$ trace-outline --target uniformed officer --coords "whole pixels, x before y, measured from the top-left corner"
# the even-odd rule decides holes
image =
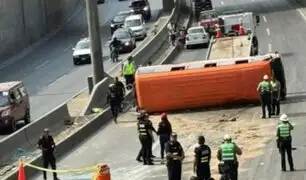
[[[198,138],[198,142],[199,146],[195,148],[194,152],[195,152],[194,166],[193,167],[195,174],[196,172],[197,178],[199,180],[208,180],[211,176],[210,169],[211,151],[210,147],[205,144],[205,140],[204,136],[199,136]]]
[[[266,118],[266,106],[268,110],[268,116],[270,119],[271,115],[271,86],[269,82],[269,77],[268,75],[264,75],[263,80],[258,85],[257,90],[260,94],[262,110],[262,118]]]
[[[271,81],[270,84],[271,82],[272,92],[272,110],[271,115],[279,115],[280,111],[280,98],[281,86],[279,80],[278,82],[274,76],[273,76]]]
[[[109,103],[114,120],[114,121],[117,125],[117,120],[118,114],[120,110],[120,98],[116,90],[116,85],[114,84],[110,84],[109,86],[109,90],[107,94],[107,102]]]
[[[150,135],[149,130],[152,128],[150,123],[149,122],[145,120],[145,114],[143,111],[140,116],[137,124],[139,136],[139,139],[141,143],[141,149],[143,160],[144,165],[153,165],[152,161],[150,158]]]
[[[292,142],[291,131],[292,131],[294,127],[293,126],[289,121],[289,119],[286,114],[282,114],[280,117],[280,119],[281,123],[277,126],[277,142],[280,154],[281,154],[281,165],[282,171],[286,171],[286,163],[285,154],[287,153],[288,162],[290,167],[290,171],[294,171],[294,166],[292,156]]]
[[[130,56],[129,55],[128,60],[123,66],[123,67],[122,71],[125,78],[126,83],[126,87],[128,90],[133,88],[134,80],[135,80],[134,77],[136,70],[136,66],[132,56]]]
[[[56,170],[56,159],[54,154],[55,152],[55,144],[53,138],[49,133],[49,129],[44,129],[44,133],[39,140],[37,145],[40,150],[41,148],[42,153],[43,165],[44,168],[48,168],[49,164],[50,164],[52,169],[55,170]],[[46,171],[43,171],[43,176],[44,180],[47,180],[47,175]],[[59,180],[55,171],[53,174],[53,179],[55,180]]]
[[[185,157],[184,152],[184,151],[181,145],[177,140],[177,134],[172,132],[170,140],[166,144],[166,150],[167,164],[168,176],[168,180],[181,180],[182,168],[182,162]]]
[[[230,135],[226,134],[224,137],[224,141],[220,148],[219,148],[217,153],[217,157],[220,162],[219,167],[220,168],[219,170],[222,175],[221,180],[226,180],[229,178],[232,180],[238,180],[238,166],[239,166],[236,155],[241,155],[242,153],[241,149],[233,142],[232,141],[232,137],[231,139]]]

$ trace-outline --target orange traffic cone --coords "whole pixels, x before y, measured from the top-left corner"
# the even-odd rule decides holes
[[[96,180],[111,180],[110,169],[107,165],[99,165],[98,168],[99,168],[99,172],[97,176],[96,175]]]
[[[24,168],[23,163],[21,160],[19,163],[18,178],[18,180],[26,180],[26,178]]]

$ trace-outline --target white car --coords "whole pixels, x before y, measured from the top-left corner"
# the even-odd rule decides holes
[[[194,45],[205,45],[207,47],[209,43],[210,40],[209,35],[202,26],[198,26],[196,27],[192,27],[188,29],[186,37],[186,41],[185,45],[187,49]]]
[[[91,63],[91,56],[90,42],[89,38],[84,38],[80,40],[72,50],[73,50],[73,61],[74,65],[84,64],[87,63]]]
[[[127,17],[125,20],[124,24],[124,28],[128,28],[131,29],[136,40],[141,39],[142,39],[146,38],[147,34],[146,29],[145,22],[142,16],[143,15],[136,14],[138,15],[132,15]]]

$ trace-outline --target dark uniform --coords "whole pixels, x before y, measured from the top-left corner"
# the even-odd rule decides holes
[[[225,141],[218,150],[217,157],[220,162],[221,162],[219,165],[219,170],[222,175],[221,178],[221,180],[226,180],[229,178],[232,180],[238,180],[238,168],[239,164],[237,160],[236,154],[241,155],[242,153],[241,149],[234,143],[229,140],[230,141]]]
[[[264,80],[260,82],[257,89],[260,93],[261,102],[262,110],[262,118],[266,118],[266,106],[268,111],[268,116],[270,119],[271,115],[271,87],[270,83],[266,80]]]
[[[124,99],[125,92],[125,88],[123,83],[120,81],[119,80],[117,76],[115,79],[114,85],[115,84],[117,94],[118,94],[119,103],[120,111],[122,111],[122,103]]]
[[[211,178],[210,165],[211,154],[211,150],[210,147],[204,144],[199,145],[201,146],[195,148],[194,153],[195,151],[195,162],[197,179],[200,180],[207,180]]]
[[[181,180],[182,168],[182,160],[184,157],[184,153],[183,149],[181,145],[177,140],[173,141],[171,140],[166,143],[167,162],[168,178],[168,180]],[[176,139],[176,135],[172,135],[175,136]]]
[[[38,146],[42,151],[43,167],[47,169],[50,163],[52,169],[55,170],[56,170],[56,159],[54,154],[55,148],[55,144],[52,136],[48,134],[48,130],[44,130],[46,134],[42,136],[41,137],[38,142]],[[57,177],[57,173],[54,172],[53,175],[53,179],[55,180],[59,180]],[[45,180],[47,179],[47,175],[46,171],[43,171],[43,175],[44,179]]]
[[[118,113],[120,109],[120,99],[116,91],[116,89],[115,84],[110,84],[109,87],[109,92],[107,94],[107,100],[110,106],[111,110],[114,120],[115,123],[117,123],[117,119]]]
[[[272,91],[272,110],[271,115],[279,115],[280,111],[280,93],[281,89],[280,89],[281,87],[279,81],[275,80],[270,82],[271,83]]]
[[[140,118],[137,124],[139,136],[140,144],[141,142],[141,149],[143,160],[144,165],[148,164],[149,165],[153,164],[150,158],[150,137],[149,130],[152,128],[150,123],[143,118]]]
[[[293,130],[293,126],[287,121],[286,122],[282,122],[278,125],[277,130],[277,134],[278,140],[277,138],[278,143],[278,147],[281,155],[281,165],[282,171],[286,171],[286,152],[287,154],[288,162],[289,164],[291,172],[292,171],[294,171],[294,166],[292,156],[292,145],[291,130]]]

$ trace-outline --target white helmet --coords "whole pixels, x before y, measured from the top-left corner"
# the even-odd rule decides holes
[[[224,135],[224,140],[231,140],[232,139],[230,135],[229,134],[225,134],[227,135]]]
[[[269,78],[269,76],[268,75],[264,75],[263,78],[264,80],[268,80]]]
[[[279,120],[285,122],[289,121],[289,119],[287,115],[286,114],[282,114],[279,119],[281,119]]]

